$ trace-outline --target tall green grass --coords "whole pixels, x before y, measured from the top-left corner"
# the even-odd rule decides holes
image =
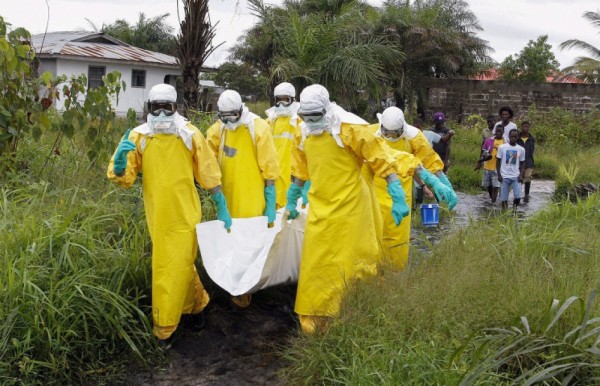
[[[400,274],[387,274],[380,280],[362,283],[351,291],[344,304],[342,315],[324,335],[299,336],[287,353],[292,362],[287,374],[291,382],[302,384],[427,384],[446,385],[457,384],[470,365],[469,358],[476,354],[474,349],[468,350],[459,361],[451,362],[454,352],[468,342],[469,337],[485,328],[510,326],[521,316],[526,316],[532,323],[543,318],[550,299],[566,299],[571,296],[585,297],[600,284],[600,238],[589,236],[600,234],[600,197],[596,194],[584,202],[555,204],[526,221],[519,220],[508,214],[475,223],[434,247],[431,256],[417,254],[408,270]],[[482,375],[483,384],[502,384],[493,370]],[[576,320],[576,314],[568,314],[556,331],[558,335],[566,333],[569,320]],[[600,316],[596,303],[592,317]]]
[[[3,267],[0,271],[0,321],[0,381],[4,383],[81,383],[99,376],[110,378],[121,371],[118,367],[124,364],[114,358],[134,356],[144,363],[145,352],[152,351],[153,343],[145,307],[148,303],[149,273],[149,243],[143,216],[134,209],[140,199],[132,194],[110,190],[100,197],[77,187],[66,190],[55,190],[48,184],[42,183],[0,191],[0,261]]]

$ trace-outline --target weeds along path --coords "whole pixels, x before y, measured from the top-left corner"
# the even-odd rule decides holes
[[[206,310],[206,324],[200,332],[191,331],[183,325],[179,329],[173,346],[167,353],[163,367],[151,369],[131,369],[127,384],[150,386],[177,385],[282,385],[286,382],[278,377],[278,373],[287,363],[279,356],[277,348],[287,344],[287,339],[298,331],[297,320],[293,311],[295,292],[295,286],[275,287],[253,294],[252,304],[246,309],[239,309],[232,306],[229,295],[214,285],[204,272],[202,279],[211,296],[211,302]],[[458,227],[467,226],[471,221],[500,213],[500,204],[491,205],[486,192],[475,195],[459,194],[460,200],[451,217],[443,214],[441,226],[434,228],[413,227],[413,241],[415,246],[423,248],[423,234],[432,243],[436,243]],[[542,208],[551,200],[554,189],[554,181],[533,181],[531,188],[531,200],[518,209],[518,215],[526,216]]]

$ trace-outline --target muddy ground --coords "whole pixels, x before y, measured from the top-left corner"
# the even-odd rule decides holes
[[[177,331],[172,347],[166,351],[166,365],[160,368],[138,372],[128,378],[128,383],[139,385],[281,385],[285,382],[277,373],[287,364],[280,354],[281,347],[285,345],[290,337],[297,333],[299,327],[297,318],[293,311],[296,286],[279,286],[260,291],[253,295],[251,306],[242,310],[231,303],[230,296],[212,284],[205,274],[200,275],[211,296],[211,301],[205,310],[205,324],[202,330],[194,331],[185,325]]]
[[[280,355],[281,349],[299,329],[297,318],[293,312],[295,293],[295,286],[274,287],[254,294],[252,303],[247,309],[240,309],[232,305],[228,294],[216,287],[204,273],[200,275],[211,296],[211,302],[205,311],[206,321],[203,329],[197,333],[185,327],[179,329],[172,347],[166,354],[165,364],[159,368],[134,370],[127,380],[127,384],[148,386],[171,385],[282,385],[286,382],[280,375],[280,370],[286,366],[286,361]],[[414,228],[412,238],[416,241],[424,235],[431,242],[436,243],[451,231],[467,225],[470,221],[501,213],[500,204],[491,205],[485,192],[475,195],[459,194],[460,200],[451,218],[445,220],[436,228]],[[551,198],[554,188],[554,181],[533,181],[531,191],[531,200],[518,209],[518,214],[524,217],[542,208]]]

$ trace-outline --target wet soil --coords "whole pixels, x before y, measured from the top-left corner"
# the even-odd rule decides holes
[[[211,302],[205,311],[205,326],[199,331],[194,331],[184,325],[177,330],[172,347],[165,353],[166,357],[163,366],[153,369],[132,369],[132,373],[127,380],[127,384],[148,386],[177,385],[281,385],[286,383],[279,373],[287,364],[280,351],[299,330],[297,318],[293,311],[295,292],[295,286],[274,287],[254,293],[251,305],[245,309],[239,309],[231,303],[230,296],[212,283],[205,273],[201,273],[201,278],[211,296]],[[451,216],[443,216],[439,226],[430,228],[414,226],[410,241],[415,247],[426,249],[424,238],[433,245],[455,229],[469,225],[471,221],[501,214],[500,201],[492,205],[486,191],[476,195],[458,194],[460,200]],[[525,217],[539,210],[551,200],[554,189],[554,181],[532,181],[529,203],[523,203],[517,210],[517,215]]]
[[[260,291],[253,295],[251,306],[243,309],[233,305],[228,294],[215,286],[205,274],[201,272],[201,278],[211,296],[211,301],[205,310],[205,326],[199,331],[195,331],[183,321],[174,335],[172,347],[165,351],[165,363],[162,367],[154,369],[134,370],[126,383],[136,385],[281,385],[285,382],[279,377],[278,372],[287,364],[280,354],[282,346],[286,345],[289,338],[298,332],[298,322],[293,310],[295,295],[295,286],[279,286]]]

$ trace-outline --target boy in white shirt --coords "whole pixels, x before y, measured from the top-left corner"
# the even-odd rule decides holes
[[[508,201],[509,191],[512,187],[514,199],[513,202],[513,209],[517,208],[520,202],[521,194],[521,184],[523,180],[525,155],[525,149],[517,144],[518,134],[518,129],[512,129],[509,133],[509,142],[501,145],[498,149],[497,157],[498,161],[496,166],[498,181],[502,183],[500,193],[503,210],[508,207]]]

